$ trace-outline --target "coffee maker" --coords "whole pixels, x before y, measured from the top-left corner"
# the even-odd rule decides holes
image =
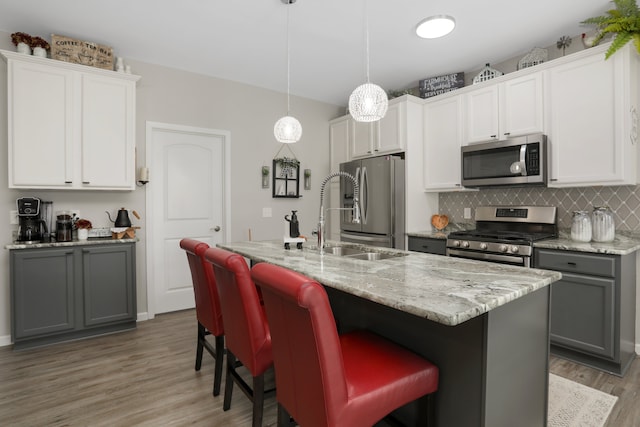
[[[18,242],[27,243],[38,243],[43,241],[48,233],[45,222],[41,217],[41,201],[39,198],[31,197],[23,197],[16,200],[19,221],[18,236]]]

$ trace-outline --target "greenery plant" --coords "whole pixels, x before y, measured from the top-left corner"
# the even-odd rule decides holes
[[[283,168],[287,168],[296,169],[300,166],[300,161],[294,158],[289,158],[285,156],[286,157],[280,158],[276,158],[275,160],[277,164]]]
[[[594,41],[594,46],[605,37],[610,34],[616,34],[605,55],[606,59],[630,41],[633,40],[637,51],[640,55],[640,8],[637,7],[636,0],[612,0],[617,8],[607,11],[607,15],[589,18],[581,23],[583,24],[596,25],[598,33]]]

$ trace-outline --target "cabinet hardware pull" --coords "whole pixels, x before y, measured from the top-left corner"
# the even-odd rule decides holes
[[[504,134],[505,136],[509,136],[510,134],[510,132],[505,132]]]
[[[498,135],[491,135],[490,137],[495,139],[497,136]]]
[[[90,184],[90,181],[84,181],[81,183],[86,184]]]
[[[551,181],[556,181],[559,179],[553,178],[548,179]]]
[[[73,182],[71,181],[66,181],[63,183],[67,184],[71,184]]]
[[[428,249],[430,247],[427,245],[423,245],[421,246],[425,249]]]
[[[574,262],[567,262],[568,265],[572,266],[576,266],[577,264]]]

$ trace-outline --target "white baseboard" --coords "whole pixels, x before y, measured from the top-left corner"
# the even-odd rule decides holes
[[[148,313],[148,312],[137,313],[137,322],[145,321],[149,320]]]
[[[0,336],[0,347],[8,346],[12,344],[11,337],[10,335],[5,335],[7,336]]]

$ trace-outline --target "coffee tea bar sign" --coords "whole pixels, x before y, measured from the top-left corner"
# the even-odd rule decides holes
[[[440,76],[427,78],[419,81],[419,86],[420,96],[423,98],[427,98],[438,95],[460,88],[464,87],[465,84],[463,71],[456,73],[448,74]]]
[[[111,47],[58,35],[52,34],[51,53],[52,59],[95,67],[109,70],[113,70],[113,50]]]

